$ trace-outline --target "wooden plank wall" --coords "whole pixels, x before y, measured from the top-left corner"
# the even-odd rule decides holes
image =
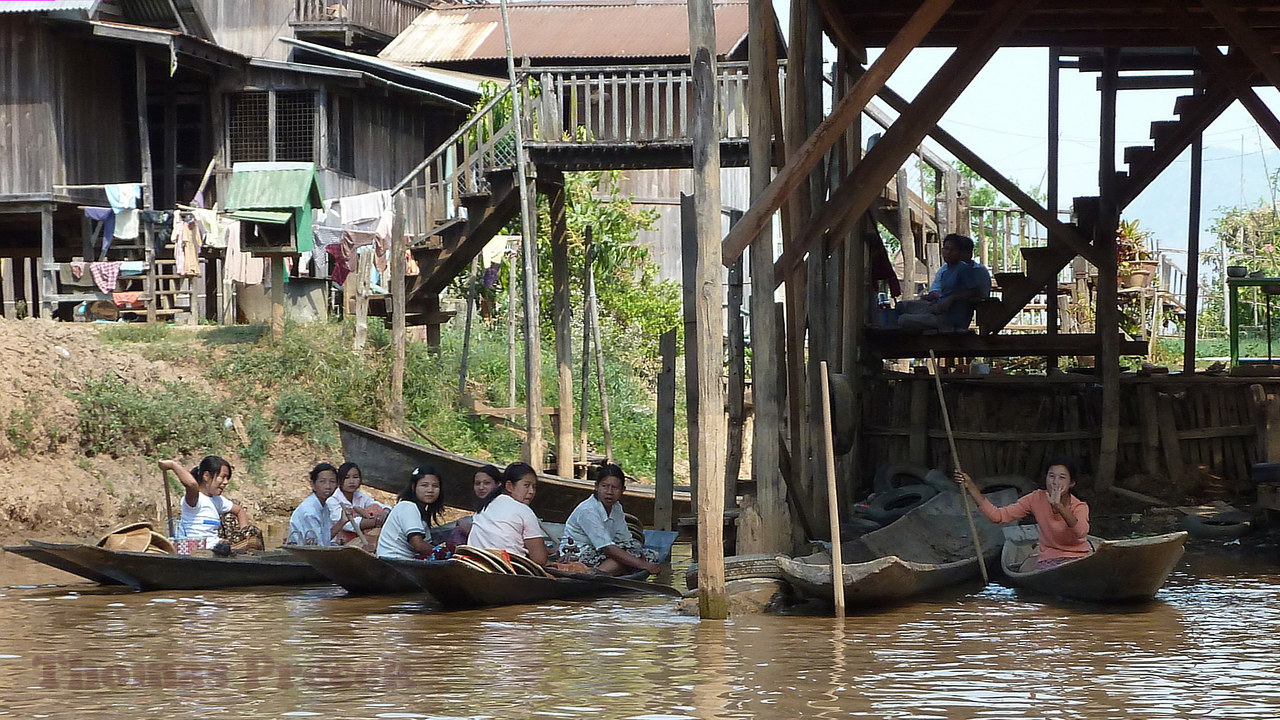
[[[1268,448],[1268,440],[1277,430],[1280,378],[1197,378],[1123,376],[1117,480],[1123,487],[1124,479],[1139,473],[1166,478],[1176,487],[1185,487],[1196,478],[1218,477],[1226,490],[1241,491],[1250,487],[1250,466],[1259,461],[1280,461],[1275,448]],[[1049,458],[1062,455],[1076,458],[1084,474],[1091,476],[1097,467],[1101,429],[1101,387],[1093,382],[1024,378],[964,379],[956,375],[944,382],[961,461],[974,477],[1014,474],[1035,478]],[[931,382],[929,375],[892,375],[870,379],[863,407],[865,452],[861,475],[869,481],[882,463],[909,462],[932,468],[949,468],[951,461],[935,393],[912,391]],[[859,491],[870,492],[868,481]]]
[[[31,15],[4,14],[0,16],[0,158],[4,158],[4,171],[0,173],[0,194],[50,193],[54,184],[83,184],[137,181],[139,176],[136,121],[133,117],[133,48],[115,43],[98,42],[39,22]]]
[[[291,47],[275,40],[280,37],[295,37],[290,23],[294,10],[294,2],[265,2],[261,0],[195,0],[217,44],[232,51],[246,55],[275,60],[287,60]]]

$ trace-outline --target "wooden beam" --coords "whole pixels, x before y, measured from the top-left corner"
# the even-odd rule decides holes
[[[724,401],[721,380],[723,373],[722,259],[721,254],[721,197],[715,61],[715,22],[712,0],[690,0],[688,4],[693,114],[693,183],[698,253],[695,271],[697,333],[693,343],[698,349],[698,393],[700,402],[696,451],[700,455],[697,499],[699,586],[699,614],[702,619],[725,619],[728,615],[728,599],[725,586],[724,553]]]
[[[858,218],[869,208],[884,186],[999,47],[1001,43],[1037,5],[1036,0],[998,0],[981,18],[977,24],[899,118],[832,195],[818,215],[776,263],[775,271],[779,282],[787,280],[806,254],[827,231],[837,228],[848,218]]]
[[[1280,61],[1273,52],[1270,45],[1259,36],[1231,5],[1220,0],[1201,0],[1202,3],[1218,21],[1231,39],[1244,53],[1269,82],[1273,86],[1280,88]]]
[[[552,251],[553,315],[555,354],[557,367],[557,391],[559,414],[556,436],[556,474],[565,477],[573,477],[573,392],[571,306],[569,279],[569,257],[566,194],[563,174],[555,173],[548,177],[539,179],[542,190],[548,197],[551,247]]]
[[[749,300],[750,309],[753,427],[751,477],[755,480],[757,489],[754,511],[760,514],[759,547],[739,547],[739,552],[790,552],[790,515],[786,498],[786,484],[780,470],[780,447],[778,441],[782,421],[781,362],[778,350],[781,336],[773,294],[767,291],[751,292]],[[751,118],[765,118],[770,122],[752,122],[749,127],[750,189],[753,202],[763,193],[771,178],[773,136],[780,134],[781,126],[774,123],[772,109],[777,91],[777,65],[771,51],[775,47],[772,29],[775,23],[773,5],[767,0],[750,0],[748,46],[748,111]],[[773,224],[767,222],[750,244],[749,255],[752,288],[773,288]]]
[[[908,55],[934,26],[955,0],[926,0],[884,51],[858,80],[849,92],[801,146],[789,152],[788,162],[739,222],[724,239],[722,253],[726,267],[738,258],[782,204],[808,176],[839,139],[848,125],[852,122]],[[787,119],[793,123],[799,121],[793,117]]]
[[[1100,190],[1099,213],[1094,229],[1094,244],[1099,249],[1096,316],[1095,324],[1101,351],[1094,357],[1102,387],[1101,434],[1098,465],[1094,479],[1096,491],[1104,491],[1114,484],[1118,458],[1120,413],[1119,361],[1120,353],[1119,341],[1120,320],[1115,236],[1120,214],[1115,170],[1117,85],[1120,52],[1117,48],[1107,48],[1104,52],[1103,89],[1100,106],[1099,186]]]
[[[1195,372],[1198,330],[1200,231],[1203,166],[1203,135],[1198,135],[1192,145],[1188,208],[1188,223],[1185,325],[1183,371],[1189,374]]]
[[[1093,262],[1094,252],[1089,239],[1070,226],[1058,220],[1056,214],[1045,208],[978,155],[949,133],[936,126],[927,132],[931,138],[1008,198],[1019,208],[1045,226],[1050,236],[1063,242],[1077,254]],[[880,91],[880,97],[892,108],[901,113],[906,111],[912,104],[887,87]],[[883,110],[869,108],[868,114],[879,123],[877,116],[882,116]],[[962,232],[965,223],[959,223],[956,232]]]
[[[849,52],[859,64],[865,64],[868,59],[867,44],[857,37],[856,31],[849,25],[835,0],[818,0],[817,4],[829,33],[837,46]]]
[[[1227,87],[1268,135],[1274,144],[1280,147],[1280,124],[1275,115],[1250,86],[1247,72],[1243,73],[1232,65],[1213,42],[1208,38],[1202,28],[1179,3],[1172,0],[1165,5],[1174,23],[1193,44],[1210,72]]]

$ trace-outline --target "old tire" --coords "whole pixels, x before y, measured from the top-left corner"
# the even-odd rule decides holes
[[[913,463],[890,463],[880,466],[873,480],[873,492],[877,494],[887,493],[898,488],[915,485],[928,485],[926,478],[930,469]]]
[[[869,504],[867,513],[870,518],[886,524],[895,520],[938,494],[938,490],[929,485],[921,483],[901,487],[876,495]]]
[[[882,527],[881,523],[873,519],[858,517],[853,517],[840,523],[840,529],[842,538],[852,537],[876,531]]]
[[[1219,513],[1208,515],[1187,515],[1180,519],[1180,527],[1186,531],[1191,537],[1199,539],[1230,540],[1238,538],[1248,533],[1252,528],[1252,523],[1248,516],[1242,513]]]
[[[776,554],[753,554],[725,557],[725,582],[748,579],[768,579],[779,580],[783,579],[776,558]],[[686,586],[692,590],[698,587],[697,575],[698,567],[697,563],[692,563],[686,571]]]
[[[847,376],[837,373],[829,374],[829,386],[832,422],[833,449],[836,455],[844,455],[852,449],[855,440],[853,396],[852,389]]]
[[[991,493],[1006,489],[1015,489],[1020,496],[1028,494],[1036,490],[1037,486],[1031,479],[1018,475],[1000,475],[974,479],[975,483],[984,494]]]

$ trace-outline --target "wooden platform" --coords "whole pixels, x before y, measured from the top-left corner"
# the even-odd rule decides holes
[[[938,357],[1007,357],[1059,355],[1063,356],[1094,355],[1100,352],[1100,343],[1097,334],[1014,334],[980,335],[972,332],[931,334],[895,329],[867,328],[868,349],[873,356],[880,358],[909,358],[928,357],[931,349]],[[1146,355],[1147,342],[1121,339],[1120,355]]]

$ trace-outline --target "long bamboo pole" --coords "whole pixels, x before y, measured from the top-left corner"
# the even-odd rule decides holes
[[[960,470],[961,466],[951,423],[938,369],[936,354],[931,348],[930,353],[931,367],[952,458],[953,464],[956,470]],[[970,506],[967,491],[961,490],[961,498],[984,585],[990,582],[974,520]]]
[[[837,480],[835,469],[834,447],[830,393],[829,369],[826,361],[820,361],[821,405],[823,431],[823,442],[828,500],[828,510],[831,538],[831,550],[833,597],[836,618],[843,618],[845,614],[845,602],[841,540],[839,524],[839,507],[837,501]]]

